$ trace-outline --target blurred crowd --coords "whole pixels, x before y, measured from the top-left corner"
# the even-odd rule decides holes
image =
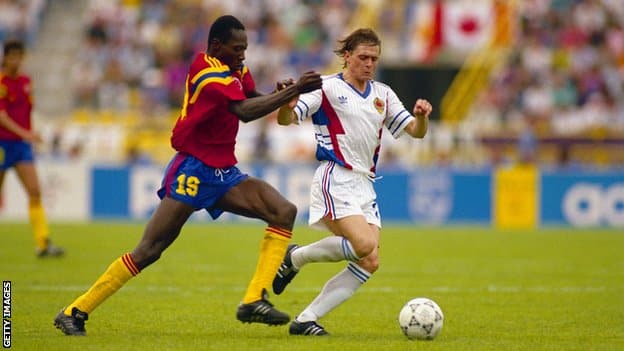
[[[76,111],[103,111],[124,117],[129,111],[141,117],[160,121],[148,144],[127,140],[141,133],[118,125],[91,128],[98,137],[85,141],[93,145],[91,157],[109,157],[122,140],[125,155],[130,162],[147,163],[153,158],[148,149],[162,144],[161,150],[170,151],[167,138],[182,99],[187,66],[195,53],[205,51],[210,22],[224,13],[234,13],[246,26],[249,43],[245,62],[250,67],[260,91],[271,92],[277,80],[297,77],[305,70],[334,71],[340,66],[334,52],[336,42],[355,26],[373,25],[382,37],[382,64],[402,65],[437,64],[425,51],[427,45],[420,42],[432,34],[426,8],[432,8],[438,0],[395,0],[382,4],[352,0],[229,0],[88,0],[82,42],[71,75]],[[508,58],[498,65],[466,117],[459,125],[451,126],[433,120],[428,137],[422,140],[403,138],[397,142],[384,135],[380,166],[409,168],[418,165],[486,166],[499,161],[492,151],[501,151],[481,143],[483,136],[500,135],[511,136],[517,140],[516,148],[521,157],[534,157],[542,137],[614,136],[624,140],[624,0],[525,0],[513,2],[518,5],[518,29]],[[300,127],[281,128],[270,118],[242,125],[237,150],[240,161],[312,161],[315,147],[312,128],[309,122]],[[31,41],[39,26],[46,0],[0,0],[0,36],[18,36]],[[56,150],[68,138],[81,142],[85,126],[61,129],[51,128],[49,134]],[[455,0],[473,8],[493,4],[493,0],[483,0],[472,5],[470,0]],[[363,4],[373,9],[372,16],[360,16]],[[92,140],[99,140],[109,143],[103,148]],[[570,157],[569,149],[562,149],[562,157]],[[411,108],[413,101],[404,101],[407,108]],[[167,155],[155,161],[169,159]]]
[[[428,164],[479,167],[502,163],[523,162],[537,162],[544,166],[566,166],[572,163],[585,163],[591,166],[624,166],[624,0],[517,0],[517,30],[506,58],[495,67],[484,89],[478,94],[465,119],[454,126],[433,124],[426,140],[416,142],[407,140],[385,148],[391,160],[397,160],[399,165]],[[402,15],[394,10],[382,18],[380,25],[386,29],[384,37],[405,38],[409,35],[410,25],[399,27],[390,25],[383,18],[396,18]],[[408,57],[409,45],[399,45],[402,56]],[[416,1],[406,1],[404,13],[408,13]],[[609,140],[600,147],[594,147],[604,140]]]
[[[341,35],[356,5],[353,0],[310,1],[244,0],[216,1],[151,0],[129,1],[90,0],[82,48],[78,56],[73,75],[76,89],[76,106],[117,110],[125,110],[138,104],[149,110],[175,108],[179,107],[183,97],[185,76],[190,62],[197,53],[206,50],[209,26],[220,14],[235,13],[246,26],[249,44],[246,54],[246,64],[251,68],[259,90],[267,93],[273,90],[277,81],[289,77],[296,77],[304,70],[321,70],[333,57],[332,49],[336,39]]]
[[[586,136],[597,132],[606,135],[624,136],[624,2],[616,0],[534,0],[521,2],[521,32],[514,46],[510,57],[491,78],[490,83],[480,96],[467,121],[485,132],[498,133],[502,130],[526,135],[530,133],[557,136]]]
[[[0,43],[9,38],[18,38],[24,41],[28,44],[32,44],[39,30],[39,26],[41,22],[41,17],[46,5],[47,0],[0,0]]]

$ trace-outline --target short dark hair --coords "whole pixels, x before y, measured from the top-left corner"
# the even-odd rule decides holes
[[[373,46],[379,46],[381,49],[381,41],[375,32],[375,31],[369,28],[361,28],[354,31],[345,38],[337,42],[341,45],[337,50],[334,51],[338,56],[343,57],[346,52],[352,52],[357,46],[361,44]],[[346,65],[342,67],[346,67]]]
[[[214,39],[218,39],[221,43],[225,43],[229,41],[232,36],[232,29],[242,30],[246,30],[244,26],[236,17],[229,15],[225,15],[216,19],[212,25],[209,32],[208,41],[208,47]]]
[[[19,51],[24,52],[24,45],[21,41],[15,40],[10,40],[6,42],[5,42],[3,46],[3,55],[7,55],[10,51],[16,50]]]

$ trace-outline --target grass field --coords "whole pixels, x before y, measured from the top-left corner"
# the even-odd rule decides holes
[[[59,310],[88,288],[112,261],[135,246],[143,230],[142,223],[53,224],[54,239],[67,248],[68,256],[59,260],[39,260],[34,257],[29,225],[0,223],[0,279],[12,281],[12,349],[20,350],[313,350],[624,350],[624,232],[614,230],[588,230],[552,229],[535,232],[502,232],[484,228],[437,228],[388,226],[382,231],[381,268],[352,299],[320,321],[332,335],[328,338],[294,337],[288,335],[286,326],[243,325],[235,319],[235,311],[254,268],[263,226],[250,224],[189,224],[159,262],[148,268],[92,313],[86,326],[88,337],[66,337],[53,327],[52,320]],[[407,300],[425,295],[438,302],[445,314],[445,326],[435,341],[409,341],[401,334],[397,322],[398,311]],[[325,280],[343,267],[344,263],[308,265],[283,294],[270,300],[293,316],[304,308],[318,292]],[[296,243],[309,243],[325,234],[298,226],[295,233]]]

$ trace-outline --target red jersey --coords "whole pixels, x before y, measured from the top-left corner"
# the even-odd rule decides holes
[[[247,94],[255,89],[255,84],[251,75],[246,66],[239,72],[231,72],[230,68],[215,58],[201,52],[196,57],[189,70],[186,81],[186,89],[181,113],[173,129],[171,140],[171,145],[175,150],[189,154],[199,159],[207,165],[216,168],[223,168],[235,165],[237,161],[234,153],[236,138],[239,127],[239,118],[228,110],[229,103],[246,99]]]
[[[18,125],[27,130],[31,130],[31,112],[32,108],[31,85],[31,81],[29,77],[25,75],[19,75],[16,77],[11,77],[4,75],[0,72],[0,111],[5,111],[11,119],[15,121]],[[19,136],[0,126],[0,140],[8,141],[21,140]]]

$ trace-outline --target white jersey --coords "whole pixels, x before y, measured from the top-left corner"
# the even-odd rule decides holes
[[[361,93],[343,79],[342,73],[329,76],[323,76],[323,88],[300,96],[298,102],[294,110],[297,116],[297,122],[300,123],[308,117],[312,117],[317,144],[316,158],[320,161],[326,160],[333,161],[346,168],[366,175],[371,178],[375,176],[377,160],[379,155],[383,125],[396,138],[402,135],[404,128],[415,118],[406,109],[393,90],[385,84],[371,80],[367,84],[365,92]]]

